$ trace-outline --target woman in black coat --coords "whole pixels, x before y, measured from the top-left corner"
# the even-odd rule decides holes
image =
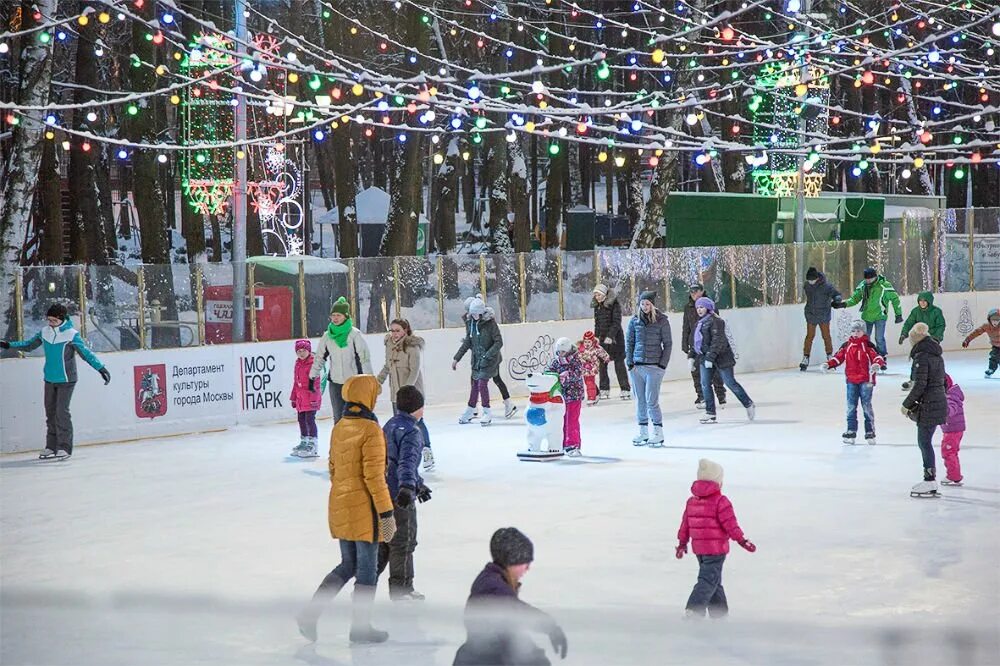
[[[592,306],[594,310],[594,333],[602,347],[613,360],[618,381],[621,392],[620,397],[624,400],[631,399],[631,389],[625,361],[625,343],[622,325],[622,310],[614,292],[603,284],[597,284],[593,291]],[[601,399],[608,399],[610,390],[610,383],[607,365],[602,363],[599,370],[599,387]]]
[[[917,442],[922,455],[924,474],[924,482],[914,485],[911,496],[932,496],[937,494],[935,459],[932,440],[936,427],[947,422],[948,410],[945,382],[945,367],[940,344],[930,336],[928,326],[923,322],[915,324],[910,333],[912,368],[912,386],[902,405],[902,412],[917,423]]]

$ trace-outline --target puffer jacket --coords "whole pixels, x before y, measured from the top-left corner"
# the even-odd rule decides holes
[[[330,437],[329,468],[331,483],[328,506],[328,519],[331,536],[336,539],[374,543],[380,540],[378,521],[380,515],[390,515],[394,508],[386,481],[386,446],[383,432],[372,411],[381,388],[376,378],[369,373],[349,378],[342,388],[342,395],[346,404],[344,416],[334,427]]]
[[[293,374],[293,385],[289,395],[291,405],[298,412],[318,411],[322,404],[322,391],[320,387],[321,383],[319,379],[313,379],[314,387],[313,391],[309,391],[310,374],[314,359],[311,355],[305,359],[296,358]]]
[[[669,362],[672,348],[672,341],[670,325],[667,316],[658,310],[651,311],[652,318],[645,317],[641,312],[632,317],[628,326],[625,345],[626,349],[625,360],[628,365],[657,365],[666,369]]]
[[[941,425],[947,422],[948,414],[948,402],[945,390],[945,367],[940,344],[931,337],[926,337],[911,348],[912,370],[911,369],[912,385],[908,394],[903,403],[904,408],[911,409],[919,405],[918,423],[924,425]]]
[[[704,360],[712,362],[714,366],[723,369],[735,367],[736,360],[726,332],[726,325],[724,319],[713,313],[710,317],[700,324],[702,332],[702,354],[697,354],[694,341],[694,332],[692,330],[689,356],[700,357]]]
[[[625,350],[624,332],[622,326],[622,310],[614,290],[609,290],[603,303],[598,304],[596,299],[592,299],[591,305],[594,311],[594,333],[599,343],[603,343],[606,338],[611,338],[613,343],[609,352],[613,360],[624,358]]]
[[[401,486],[408,486],[415,491],[424,485],[419,469],[424,443],[422,431],[417,421],[412,415],[401,412],[390,419],[383,428],[386,441],[386,455],[387,459],[386,476],[390,494],[394,502]]]
[[[46,326],[28,340],[20,341],[10,341],[10,349],[22,351],[31,351],[42,345],[45,359],[43,373],[44,381],[50,383],[74,383],[78,380],[75,356],[79,354],[95,370],[100,371],[104,366],[89,348],[73,325],[71,319],[66,319],[59,327]]]
[[[557,355],[550,362],[544,372],[558,373],[564,400],[568,402],[584,400],[585,394],[582,364],[578,352],[574,347],[565,356]]]
[[[841,301],[842,297],[838,290],[826,280],[825,274],[819,272],[819,276],[815,284],[811,284],[807,281],[802,284],[806,298],[804,310],[805,317],[807,324],[821,324],[830,322],[832,318],[832,304]]]
[[[987,318],[987,322],[972,331],[964,340],[963,346],[967,346],[970,342],[981,335],[986,334],[989,338],[991,345],[995,347],[1000,347],[1000,325],[995,326],[990,322],[990,318],[999,316],[996,309],[990,311]]]
[[[421,366],[421,356],[425,344],[423,338],[415,335],[406,335],[397,342],[393,340],[391,334],[386,334],[385,339],[385,363],[378,375],[379,382],[383,384],[387,377],[390,383],[391,401],[395,403],[395,396],[401,386],[411,385],[416,387],[423,395],[424,391]]]
[[[930,291],[919,292],[918,300],[925,300],[928,304],[927,310],[923,309],[918,305],[911,310],[901,329],[901,336],[906,337],[914,325],[919,322],[927,323],[930,336],[939,342],[943,340],[946,324],[942,309],[934,305],[934,296]]]
[[[472,378],[477,380],[486,379],[491,379],[499,373],[500,364],[502,359],[501,350],[503,343],[502,335],[498,325],[493,316],[490,308],[478,320],[464,315],[466,334],[458,351],[454,357],[454,361],[461,361],[467,351],[471,351],[471,358]]]
[[[346,347],[340,348],[327,332],[321,336],[315,345],[314,360],[309,377],[320,378],[324,363],[329,359],[329,381],[342,385],[351,377],[361,374],[373,374],[369,349],[362,333],[356,328],[352,328],[348,336]]]
[[[852,295],[848,300],[844,302],[845,307],[852,307],[860,302],[861,306],[860,316],[862,320],[869,323],[882,320],[886,320],[891,306],[897,316],[901,316],[901,306],[898,294],[894,288],[884,276],[879,275],[870,286],[865,280],[859,282]]]
[[[599,372],[602,363],[606,364],[611,362],[611,357],[600,345],[596,344],[588,347],[585,341],[578,344],[579,357],[581,361],[584,376],[596,376]]]
[[[731,501],[721,491],[719,484],[713,481],[697,480],[692,484],[691,491],[693,496],[688,499],[677,536],[680,544],[686,546],[690,538],[693,553],[697,555],[720,555],[729,554],[729,540],[740,541],[744,539],[744,534],[739,525]]]
[[[688,301],[685,305],[683,313],[682,336],[681,349],[685,355],[691,355],[693,331],[699,320],[695,304],[695,300],[689,295]]]
[[[845,374],[847,383],[853,384],[876,383],[876,375],[871,372],[872,366],[885,367],[885,360],[878,353],[876,347],[872,344],[867,335],[862,335],[858,337],[850,337],[826,364],[831,369],[841,364],[845,364]]]
[[[964,432],[966,428],[966,424],[964,412],[964,393],[958,384],[952,383],[946,387],[946,396],[948,404],[948,414],[946,423],[941,426],[942,432]]]

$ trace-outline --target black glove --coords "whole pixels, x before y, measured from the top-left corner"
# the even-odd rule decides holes
[[[109,384],[111,380],[111,375],[109,371],[108,371],[106,367],[102,367],[99,371],[100,376],[103,378],[105,386]]]
[[[658,367],[663,370],[666,370],[666,366],[661,364],[658,364]]]
[[[896,314],[894,324],[899,324],[903,322],[903,318],[901,314]]]
[[[401,486],[396,497],[396,505],[402,508],[409,507],[413,502],[415,492],[413,487],[407,486]]]
[[[310,378],[309,381],[308,387],[308,391],[311,393],[315,391],[316,382],[316,378]]]
[[[898,344],[901,345],[903,344],[906,338],[906,336],[901,334],[898,340]]]
[[[417,494],[417,498],[420,503],[423,503],[431,499],[431,489],[424,485],[422,485],[418,490]]]
[[[834,309],[842,309],[847,307],[846,304],[842,301],[832,302],[831,307]]]
[[[568,645],[566,635],[558,624],[553,623],[551,627],[547,633],[551,642],[554,652],[560,656],[560,658],[565,659],[568,649]]]
[[[5,350],[10,348],[10,343],[6,340],[0,340],[0,348],[5,349]]]
[[[627,367],[628,371],[632,371],[634,368],[634,364],[627,364]]]

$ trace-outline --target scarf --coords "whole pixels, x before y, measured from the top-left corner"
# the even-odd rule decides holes
[[[331,322],[328,327],[328,336],[341,348],[347,347],[348,338],[353,327],[352,319],[347,318],[340,325],[336,325]]]
[[[702,349],[704,338],[702,331],[702,325],[711,318],[713,314],[712,312],[707,312],[704,316],[700,318],[695,329],[694,338],[694,349],[697,354],[702,354],[704,353]]]

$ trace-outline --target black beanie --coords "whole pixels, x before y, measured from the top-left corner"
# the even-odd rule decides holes
[[[876,278],[878,274],[875,268],[871,267],[864,268],[863,276],[865,279],[872,278]]]
[[[67,319],[68,313],[66,306],[61,303],[54,303],[47,309],[46,317],[50,317],[57,318],[64,322]]]
[[[424,407],[424,396],[415,386],[409,385],[404,385],[396,392],[396,406],[399,411],[409,414],[412,414]]]
[[[526,564],[533,561],[533,545],[529,538],[516,528],[512,527],[499,528],[493,535],[490,542],[490,551],[493,562],[504,567],[521,564]]]
[[[819,278],[819,274],[818,270],[814,267],[809,267],[806,273],[806,280],[815,280]]]
[[[657,295],[655,291],[644,291],[640,293],[638,301],[648,300],[655,305]]]

